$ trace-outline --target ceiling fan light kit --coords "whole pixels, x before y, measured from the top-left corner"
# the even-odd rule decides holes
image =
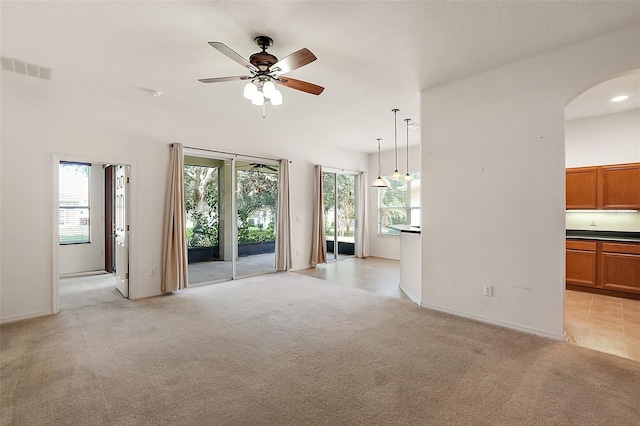
[[[209,42],[210,45],[231,59],[248,69],[249,75],[199,79],[204,83],[211,83],[238,80],[251,80],[244,87],[243,95],[247,99],[251,100],[252,104],[258,106],[264,106],[267,101],[276,106],[283,103],[282,93],[276,88],[276,84],[315,95],[321,94],[324,88],[315,84],[286,77],[282,74],[295,70],[316,60],[316,56],[310,51],[305,48],[299,50],[281,60],[265,50],[273,45],[273,40],[266,36],[258,36],[253,40],[263,51],[252,54],[248,60],[243,57],[221,42]]]

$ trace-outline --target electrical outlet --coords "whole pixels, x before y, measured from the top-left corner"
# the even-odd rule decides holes
[[[154,268],[153,267],[150,271],[150,276],[156,276],[156,269]]]
[[[298,250],[296,250],[296,256],[300,256],[300,251]]]
[[[487,296],[492,297],[493,295],[493,286],[489,286],[485,285],[484,288],[484,296]]]

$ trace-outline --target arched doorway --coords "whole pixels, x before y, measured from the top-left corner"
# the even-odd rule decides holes
[[[621,251],[626,248],[632,252],[638,248],[639,255],[617,253],[611,254],[610,259],[624,260],[610,265],[618,269],[610,274],[632,276],[640,263],[640,211],[633,209],[604,209],[599,206],[573,209],[570,191],[578,191],[568,176],[566,224],[567,234],[567,251],[566,255],[567,287],[565,294],[565,328],[568,341],[574,344],[640,361],[640,340],[637,333],[640,328],[640,292],[631,285],[622,291],[611,291],[611,278],[607,276],[607,246]],[[571,176],[588,173],[601,180],[601,166],[640,163],[640,69],[595,85],[579,95],[565,107],[565,160]]]

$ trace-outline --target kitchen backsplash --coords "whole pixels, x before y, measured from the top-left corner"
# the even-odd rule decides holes
[[[566,229],[585,230],[600,230],[623,231],[640,231],[640,212],[614,212],[599,210],[597,211],[566,212]]]

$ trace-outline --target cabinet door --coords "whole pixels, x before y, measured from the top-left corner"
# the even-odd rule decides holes
[[[635,293],[640,293],[640,244],[628,244],[602,243],[602,252],[601,277],[602,287],[607,289]]]
[[[596,209],[598,200],[597,194],[598,178],[598,167],[584,167],[580,168],[572,168],[566,170],[566,209]]]
[[[586,251],[567,249],[566,252],[566,284],[573,284],[594,287],[597,285],[597,276],[596,272],[597,258],[597,251]]]
[[[603,209],[640,209],[640,164],[636,163],[634,164],[626,164],[607,166],[601,168],[602,180],[601,205]]]

